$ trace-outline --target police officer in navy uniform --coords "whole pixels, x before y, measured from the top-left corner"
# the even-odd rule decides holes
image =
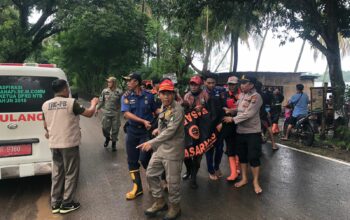
[[[248,171],[248,163],[249,163],[253,176],[253,186],[256,194],[261,194],[262,192],[259,182],[260,164],[261,166],[260,158],[262,153],[261,140],[261,130],[260,109],[263,103],[262,97],[256,90],[255,86],[257,82],[256,78],[243,75],[240,80],[241,92],[238,102],[237,115],[233,117],[229,116],[225,116],[223,120],[224,123],[233,123],[237,125],[237,130],[236,128],[237,135],[235,140],[240,162],[241,162],[242,176],[241,180],[234,185],[238,188],[248,184],[248,179],[247,175]]]
[[[152,127],[152,123],[155,119],[154,115],[155,115],[157,108],[154,101],[154,96],[150,92],[141,89],[142,80],[140,74],[136,73],[132,73],[123,78],[127,81],[128,90],[130,90],[122,96],[121,103],[121,110],[127,120],[128,125],[126,128],[126,146],[128,165],[131,178],[133,182],[133,187],[131,191],[126,194],[126,200],[132,200],[143,193],[140,175],[140,167],[139,160],[141,163],[145,170],[151,157],[151,152],[145,152],[135,148],[140,144],[146,142],[149,138],[149,132]]]

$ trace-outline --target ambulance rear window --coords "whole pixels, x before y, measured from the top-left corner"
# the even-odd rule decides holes
[[[42,104],[47,100],[52,98],[54,94],[51,88],[51,84],[53,80],[57,79],[57,77],[49,77],[27,76],[5,76],[1,75],[0,78],[0,113],[11,112],[32,112],[41,111]]]

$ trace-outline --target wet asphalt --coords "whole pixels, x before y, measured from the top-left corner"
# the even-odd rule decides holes
[[[198,178],[199,188],[195,190],[191,189],[187,181],[182,181],[182,216],[178,219],[245,219],[249,220],[260,219],[298,219],[302,220],[309,219],[319,220],[324,219],[350,219],[350,165],[343,164],[288,149],[282,147],[278,152],[272,152],[270,144],[263,145],[262,167],[260,182],[263,190],[262,194],[258,196],[254,193],[252,183],[237,189],[223,178],[217,181],[210,181],[206,170],[206,162],[204,157]],[[125,201],[125,194],[131,187],[131,181],[128,174],[124,141],[124,133],[120,130],[117,152],[111,152],[110,146],[106,149],[102,146],[104,141],[98,118],[88,119],[81,116],[82,142],[80,150],[81,160],[80,179],[77,198],[81,204],[81,209],[65,215],[52,215],[49,204],[50,190],[50,176],[29,177],[20,179],[0,180],[0,220],[23,219],[27,220],[42,219],[86,220],[133,219],[147,219],[142,212],[152,204],[152,199],[146,183],[143,170],[144,195],[133,201]],[[227,159],[224,155],[221,167],[225,177],[229,173]],[[155,219],[161,219],[162,215],[158,215]]]

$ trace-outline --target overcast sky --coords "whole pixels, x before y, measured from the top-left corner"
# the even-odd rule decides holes
[[[296,39],[294,43],[288,42],[282,46],[279,45],[280,43],[279,39],[274,38],[272,33],[269,31],[262,54],[259,67],[259,71],[274,71],[293,72],[303,41],[300,39]],[[298,72],[323,73],[325,71],[327,64],[325,57],[321,57],[321,52],[316,62],[313,57],[313,51],[309,43],[307,42],[304,47],[304,51],[299,64]],[[238,71],[254,71],[259,51],[255,47],[253,41],[249,39],[250,50],[246,44],[239,44],[239,52]],[[227,49],[228,45],[223,46],[221,46],[221,50],[219,54],[214,54],[211,58],[210,70],[215,70]],[[346,57],[342,58],[342,67],[343,71],[350,71],[350,56]],[[229,60],[230,55],[228,55],[218,70],[220,72],[228,71],[230,63]],[[201,58],[197,58],[196,63],[200,68],[202,65]]]

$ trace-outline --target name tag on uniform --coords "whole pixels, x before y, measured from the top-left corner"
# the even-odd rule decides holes
[[[130,104],[135,104],[136,102],[136,100],[134,99],[130,99]]]

